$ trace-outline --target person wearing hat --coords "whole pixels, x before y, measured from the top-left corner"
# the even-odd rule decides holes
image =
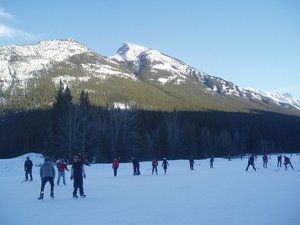
[[[78,198],[77,194],[78,188],[81,197],[86,197],[86,195],[84,193],[83,182],[83,178],[86,178],[85,171],[83,163],[78,156],[74,156],[73,163],[71,169],[71,180],[74,179],[73,186],[74,186],[73,197],[74,198]]]
[[[32,175],[32,170],[33,164],[31,160],[29,158],[28,156],[24,164],[25,176],[25,181],[28,181],[28,174],[30,177],[30,181],[31,181],[33,180]]]
[[[42,200],[44,197],[44,191],[45,185],[48,181],[50,184],[51,188],[50,197],[53,198],[54,198],[54,186],[55,170],[53,165],[49,159],[50,158],[45,158],[44,162],[42,165],[40,169],[41,185],[40,196],[38,199]]]

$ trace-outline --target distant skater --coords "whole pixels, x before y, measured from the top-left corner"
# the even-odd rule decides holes
[[[157,169],[158,163],[157,159],[153,159],[152,162],[152,176],[154,173],[154,171],[157,175],[158,173]]]
[[[28,174],[30,177],[30,181],[34,180],[33,179],[32,174],[32,170],[33,164],[29,157],[28,156],[24,164],[25,176],[25,181],[28,181]]]
[[[263,160],[263,168],[267,168],[268,159],[268,155],[266,154],[264,154],[262,158]]]
[[[277,167],[282,167],[282,155],[279,155],[277,158]]]
[[[256,169],[254,163],[254,154],[253,154],[249,157],[248,162],[248,164],[246,170],[247,172],[249,167],[251,165],[256,172]]]
[[[228,161],[231,161],[231,157],[228,153],[227,157]]]
[[[167,172],[167,169],[169,165],[166,159],[167,158],[163,158],[162,166],[164,170],[164,174],[168,173]]]
[[[210,161],[210,168],[213,168],[214,158],[214,156],[211,156]]]
[[[285,156],[284,155],[284,160],[285,170],[287,170],[287,167],[289,164],[294,171],[294,169],[292,165],[289,157]]]
[[[189,159],[190,170],[194,170],[194,164],[195,164],[193,155],[191,155]]]
[[[138,160],[134,157],[132,157],[132,161],[131,159],[133,167],[133,175],[140,175],[141,174],[140,171],[140,165]]]
[[[119,160],[116,158],[113,160],[112,167],[114,171],[114,177],[118,176],[117,175],[117,171],[119,167]]]

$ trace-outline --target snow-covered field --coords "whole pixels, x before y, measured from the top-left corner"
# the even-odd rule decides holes
[[[216,158],[214,168],[209,168],[209,160],[196,160],[195,170],[190,172],[188,161],[184,160],[169,161],[168,175],[163,175],[162,169],[159,164],[159,175],[151,175],[151,162],[141,162],[141,176],[132,176],[132,164],[121,162],[117,177],[113,178],[113,172],[110,164],[95,164],[86,168],[87,178],[83,181],[87,198],[72,199],[73,188],[70,179],[70,172],[67,172],[67,185],[55,186],[55,200],[50,199],[50,185],[46,184],[44,200],[37,200],[40,189],[39,167],[33,167],[33,182],[22,182],[24,175],[23,163],[28,155],[36,165],[44,160],[39,155],[32,153],[12,159],[0,159],[0,225],[66,225],[70,224],[93,225],[194,225],[296,225],[300,225],[300,155],[295,154],[290,158],[295,170],[294,172],[290,167],[286,172],[283,167],[276,171],[276,155],[272,156],[267,169],[262,168],[261,155],[256,162],[258,169],[255,173],[251,168],[246,172],[247,159],[236,159],[232,161]]]

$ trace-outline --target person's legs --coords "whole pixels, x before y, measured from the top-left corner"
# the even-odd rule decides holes
[[[50,178],[49,177],[49,182],[51,187],[50,191],[51,189],[50,195],[53,199],[54,197],[54,177]]]
[[[63,184],[66,185],[65,176],[65,172],[64,171],[62,172]]]
[[[62,172],[58,171],[57,184],[58,186],[60,182],[61,173]]]
[[[32,171],[29,171],[30,179],[31,182],[33,179],[32,175]]]
[[[43,199],[44,195],[44,190],[46,182],[47,182],[46,178],[42,178],[41,186],[40,193],[40,197],[37,199]]]

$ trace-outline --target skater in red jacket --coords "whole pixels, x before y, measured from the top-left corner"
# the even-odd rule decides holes
[[[117,171],[119,167],[119,160],[116,158],[113,160],[112,167],[114,171],[114,177],[118,176],[117,175]]]

